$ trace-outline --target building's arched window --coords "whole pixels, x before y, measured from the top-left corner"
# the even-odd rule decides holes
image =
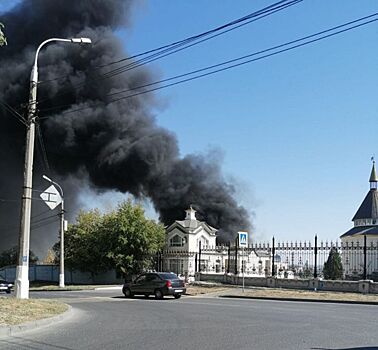
[[[197,247],[199,246],[199,242],[201,242],[201,248],[207,248],[209,244],[209,241],[205,238],[202,236],[201,237],[197,239]]]
[[[182,247],[184,245],[185,241],[185,239],[178,235],[176,235],[170,239],[170,246],[173,247]]]

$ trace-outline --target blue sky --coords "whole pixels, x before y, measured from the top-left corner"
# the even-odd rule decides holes
[[[249,210],[255,228],[252,236],[256,239],[270,239],[273,235],[279,240],[312,240],[315,233],[322,239],[335,239],[351,227],[351,219],[369,189],[370,157],[378,154],[376,117],[378,109],[377,60],[378,47],[377,43],[378,21],[368,26],[286,53],[202,79],[156,92],[162,107],[154,111],[159,125],[166,127],[177,135],[182,155],[190,153],[205,153],[212,149],[220,150],[223,157],[223,169],[226,177],[236,182],[238,191],[237,200]],[[155,62],[148,67],[159,78],[164,78],[237,57],[331,27],[378,11],[378,2],[374,0],[306,0],[296,6],[190,49]],[[273,3],[265,0],[246,1],[242,0],[206,0],[190,1],[152,0],[139,3],[134,12],[132,28],[118,32],[128,53],[134,54],[194,35],[245,15]],[[2,1],[0,8],[16,1]],[[110,196],[102,199],[108,203]]]
[[[312,45],[196,81],[160,91],[158,95],[166,102],[164,109],[156,111],[158,122],[177,134],[182,153],[205,153],[213,147],[223,151],[223,168],[227,177],[235,178],[239,186],[239,200],[253,213],[254,237],[268,239],[273,235],[280,240],[312,239],[315,233],[322,239],[335,239],[353,225],[350,221],[369,188],[368,180],[371,167],[370,157],[377,152],[377,72],[377,22],[370,25]],[[298,5],[188,50],[155,62],[151,67],[164,78],[216,63],[275,45],[377,12],[377,1],[355,0],[312,1],[307,0]],[[132,29],[120,33],[129,53],[136,53],[184,38],[212,28],[271,4],[269,1],[235,1],[227,0],[179,1],[155,0],[146,3],[135,11]]]

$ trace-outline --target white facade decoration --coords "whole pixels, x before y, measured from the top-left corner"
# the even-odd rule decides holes
[[[263,253],[248,249],[243,254],[241,249],[238,250],[237,261],[235,264],[235,251],[229,256],[229,247],[222,245],[217,246],[216,239],[217,229],[213,228],[205,222],[197,220],[196,216],[196,212],[191,206],[186,212],[186,216],[184,220],[180,221],[176,221],[166,229],[166,245],[162,255],[163,261],[163,270],[172,272],[189,277],[193,277],[201,268],[201,272],[225,274],[228,269],[233,272],[235,271],[235,265],[239,274],[242,274],[242,266],[246,275],[260,277],[269,275],[271,272],[271,257],[269,252]],[[276,268],[279,269],[284,265],[276,262]]]

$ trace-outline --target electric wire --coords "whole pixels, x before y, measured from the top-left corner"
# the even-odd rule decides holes
[[[8,104],[5,102],[0,100],[0,106],[1,104],[6,111],[7,111],[20,122],[26,126],[28,126],[26,119],[20,114],[12,107]]]
[[[7,199],[1,198],[0,197],[0,202],[7,202],[5,203],[10,202],[20,202],[20,200]]]
[[[181,40],[161,47],[147,51],[143,53],[128,57],[115,61],[109,63],[99,67],[104,67],[110,65],[133,59],[142,55],[148,54],[153,52],[160,51],[163,49],[168,48],[174,46],[175,48],[178,44],[190,42],[191,41],[213,33],[239,23],[248,19],[254,16],[256,16],[266,12],[272,10],[273,7],[281,4],[287,2],[287,1],[279,1],[258,11],[257,11],[233,21],[203,33]],[[288,3],[296,3],[304,0],[299,0],[297,1],[291,1]],[[251,22],[247,22],[247,24],[249,23]]]
[[[217,64],[209,66],[186,73],[174,76],[174,77],[164,79],[154,82],[146,84],[140,86],[119,91],[105,95],[107,97],[117,95],[122,93],[129,92],[143,88],[163,83],[190,75],[191,75],[222,66],[231,63],[238,61],[267,52],[271,51],[305,40],[309,39],[313,37],[318,36],[337,29],[357,22],[363,20],[370,18],[378,14],[374,14],[354,21],[349,22],[345,24],[341,25],[298,39],[266,49],[233,59]],[[361,24],[363,25],[368,24],[376,20],[372,20],[372,21]],[[306,44],[312,43],[319,40],[312,41],[306,42]],[[293,49],[304,45],[299,45],[289,49]],[[324,36],[318,39],[324,39],[329,36]],[[332,35],[340,34],[342,32],[337,32]],[[260,59],[265,58],[270,56],[268,55],[260,58]],[[285,50],[275,53],[277,54],[285,51]],[[247,61],[242,64],[248,63],[251,61]],[[359,26],[354,27],[349,29],[354,29]],[[218,72],[219,71],[215,71],[210,74]],[[231,66],[226,69],[235,67]]]
[[[182,45],[175,46],[169,49],[160,52],[124,66],[118,68],[104,74],[99,79],[101,80],[113,77],[115,76],[155,61],[181,51],[194,46],[218,36],[226,33],[258,20],[274,13],[278,11],[282,10],[304,0],[296,0],[287,5],[283,6],[275,11],[271,10],[267,14],[263,15],[258,14],[259,17],[253,19],[236,27],[226,30],[222,32],[201,40],[188,45],[181,47]]]
[[[49,174],[50,172],[50,168],[48,160],[47,155],[45,144],[44,142],[40,124],[39,120],[36,124],[36,127],[38,139],[42,157],[42,162],[45,169]]]
[[[281,0],[260,10],[254,12],[230,22],[223,25],[207,31],[166,45],[150,50],[128,57],[122,58],[116,61],[113,61],[94,68],[92,69],[95,70],[126,61],[152,53],[157,52],[159,53],[163,50],[169,49],[170,50],[193,41],[201,38],[228,27],[239,23],[245,21],[254,16],[257,16],[264,13],[268,11],[279,10],[283,6],[287,6],[292,3],[296,3],[304,0],[291,0],[288,4],[280,5],[289,1],[287,0]],[[38,82],[40,84],[48,83],[49,82],[54,81],[68,77],[68,74],[63,76]],[[230,30],[223,32],[225,33]],[[251,22],[245,23],[247,24]],[[118,69],[122,67],[116,68]]]
[[[374,19],[357,24],[350,27],[339,30],[333,33],[329,32],[372,17],[376,17],[378,13],[374,13],[374,14],[357,19],[307,36],[279,45],[267,49],[214,65],[190,72],[141,86],[122,91],[123,92],[127,92],[158,84],[201,72],[244,59],[287,46],[327,33],[327,34],[314,39],[308,40],[302,43],[267,54],[259,57],[235,64],[209,72],[175,82],[122,97],[105,102],[99,102],[86,107],[79,108],[63,112],[62,115],[80,111],[91,108],[98,105],[108,105],[115,102],[151,92],[173,86],[197,79],[217,73],[260,60],[285,52],[331,37],[372,23],[378,20]],[[40,112],[44,112],[73,106],[73,104],[65,104],[65,105],[50,107],[52,108],[41,109]],[[39,119],[46,119],[54,116],[47,116],[46,117],[42,117]],[[122,92],[117,92],[105,96],[113,95]]]
[[[31,225],[31,231],[33,231],[43,227],[48,226],[59,221],[59,220],[58,216],[57,218],[53,219],[50,220],[40,224],[35,225]]]
[[[43,215],[51,212],[51,209],[46,209],[48,210],[42,211],[42,212],[31,217],[32,222],[34,218],[35,220],[36,218],[41,216]]]
[[[59,217],[59,215],[55,214],[53,215],[52,215],[42,218],[39,219],[31,222],[33,224],[37,224],[45,221],[49,219]]]
[[[249,15],[242,18],[243,20],[259,16],[243,24],[214,35],[210,37],[188,45],[192,40],[185,39],[178,45],[173,46],[169,48],[126,65],[122,66],[100,75],[97,77],[88,79],[78,84],[69,87],[69,91],[60,93],[54,96],[55,98],[72,93],[72,90],[76,90],[90,83],[107,79],[126,72],[170,55],[186,49],[203,42],[241,27],[242,26],[253,22],[294,5],[304,0],[293,0],[278,7],[274,7],[268,10],[266,9],[280,3],[287,2],[287,1],[281,1],[266,8]],[[52,99],[46,98],[38,101],[38,105]],[[200,38],[204,35],[199,35],[194,38]],[[207,35],[215,30],[206,32]],[[233,22],[238,23],[240,19]],[[178,48],[183,45],[187,45],[184,47]],[[226,27],[224,25],[220,28]]]
[[[55,222],[59,219],[59,215],[51,215],[51,216],[44,218],[42,218],[36,221],[31,221],[31,229],[35,229],[43,227],[43,226],[48,225],[54,222]],[[0,227],[0,228],[3,233],[3,234],[13,232],[18,230],[20,228],[17,226],[11,225],[13,226],[6,226]]]

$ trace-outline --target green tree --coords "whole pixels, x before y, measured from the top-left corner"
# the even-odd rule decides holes
[[[106,248],[102,241],[101,243],[102,233],[102,224],[103,218],[98,210],[92,210],[87,212],[81,211],[78,215],[76,224],[69,225],[67,232],[65,234],[65,242],[64,246],[65,250],[65,263],[67,267],[84,271],[89,272],[93,275],[106,270],[110,267],[106,260],[105,262]],[[58,263],[60,258],[60,244],[59,242],[54,245],[53,249],[56,257],[56,263]]]
[[[153,257],[155,257],[156,252],[163,247],[165,239],[165,231],[164,226],[144,217],[144,209],[139,205],[133,206],[130,200],[119,205],[118,209],[106,217],[104,226],[109,230],[106,236],[110,239],[111,245],[107,255],[118,271],[128,274],[137,273],[148,268],[152,268]]]
[[[336,247],[332,247],[329,254],[328,258],[325,264],[324,265],[323,273],[325,279],[332,280],[342,279],[343,273],[343,268],[342,266],[341,257]]]
[[[5,36],[3,32],[2,33],[2,28],[4,28],[4,26],[0,21],[0,46],[3,46],[4,44],[7,45],[7,41]]]
[[[18,258],[18,248],[19,247],[15,246],[7,250],[4,250],[0,255],[0,267],[13,265],[17,265],[18,263],[17,256]],[[29,251],[29,264],[34,264],[38,261],[38,257],[30,250]]]
[[[144,269],[152,267],[152,259],[158,250],[162,248],[165,238],[165,231],[162,225],[145,218],[143,208],[138,205],[133,205],[131,200],[120,204],[116,210],[106,214],[101,214],[97,209],[87,212],[81,211],[77,218],[77,222],[69,227],[65,235],[65,261],[67,266],[72,268],[90,272],[96,274],[114,268],[125,274],[137,273]],[[59,260],[59,242],[54,247],[55,254]]]

